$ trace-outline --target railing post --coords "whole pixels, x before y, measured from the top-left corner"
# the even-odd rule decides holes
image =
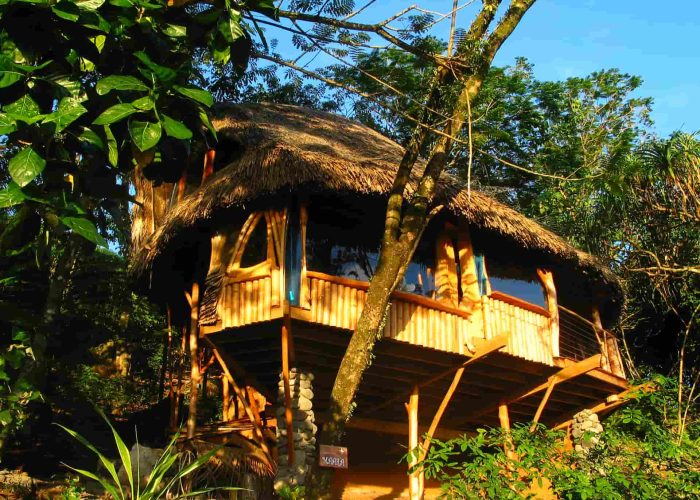
[[[484,326],[483,330],[484,332],[484,338],[487,339],[491,338],[494,335],[491,328],[491,313],[489,301],[489,297],[485,295],[481,297],[482,303],[482,314]]]
[[[546,291],[547,299],[547,308],[550,314],[549,323],[551,335],[551,352],[553,357],[559,357],[560,353],[559,338],[559,314],[557,300],[557,295],[552,272],[548,270],[541,269],[537,269],[538,276],[539,276]]]

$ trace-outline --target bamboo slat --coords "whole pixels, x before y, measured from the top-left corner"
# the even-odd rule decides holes
[[[551,335],[549,328],[549,318],[531,309],[524,309],[512,303],[485,296],[471,318],[462,313],[456,314],[442,307],[431,308],[425,301],[413,301],[402,296],[393,296],[383,336],[389,338],[448,352],[467,354],[466,345],[470,335],[477,334],[487,339],[507,333],[509,342],[505,352],[532,361],[552,364],[552,352],[548,341]],[[309,318],[313,322],[350,330],[354,329],[365,302],[366,292],[362,285],[351,280],[333,280],[311,275],[308,280],[311,305]],[[268,293],[270,287],[257,287],[258,293],[240,293],[242,307],[245,300],[266,300],[259,294]],[[267,317],[269,307],[263,306],[263,313],[256,314],[254,320],[260,321]],[[230,290],[235,294],[235,287]]]

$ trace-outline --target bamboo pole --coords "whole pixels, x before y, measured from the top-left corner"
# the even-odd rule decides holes
[[[460,381],[465,370],[464,365],[456,371],[452,382],[438,408],[434,416],[422,446],[423,450],[422,453],[422,457],[426,456],[430,446],[433,436],[439,425],[441,419]]]
[[[510,433],[510,423],[508,407],[506,404],[500,404],[498,410],[499,421],[502,429],[505,435],[504,450],[507,458],[512,459],[516,458],[514,447]]]
[[[549,324],[551,339],[551,352],[553,357],[559,357],[559,313],[557,299],[557,294],[552,272],[548,270],[541,269],[537,269],[537,273],[546,291],[546,296],[547,308],[550,313]]]
[[[282,327],[281,344],[283,384],[284,388],[285,408],[285,425],[287,436],[287,451],[288,463],[291,468],[295,462],[294,442],[292,416],[290,379],[289,370],[289,361],[290,333],[288,325],[288,317],[285,316]]]
[[[408,463],[409,467],[409,497],[412,500],[420,500],[422,497],[421,484],[421,471],[417,470],[410,471],[410,469],[416,465],[420,459],[419,452],[417,449],[419,445],[418,426],[419,389],[416,384],[412,389],[407,406],[409,432],[408,441],[408,445],[409,453],[412,453]]]
[[[226,422],[229,421],[230,409],[230,389],[229,380],[225,375],[222,379],[222,421]]]
[[[199,348],[198,344],[199,330],[199,283],[195,281],[192,286],[190,307],[191,311],[190,318],[189,347],[191,367],[189,413],[187,423],[187,438],[192,440],[196,431],[196,424],[199,389],[198,385],[200,382],[201,376],[199,366]]]

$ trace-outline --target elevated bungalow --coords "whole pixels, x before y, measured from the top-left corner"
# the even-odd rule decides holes
[[[268,459],[272,469],[296,462],[303,470],[318,457],[314,434],[322,423],[337,369],[362,308],[377,259],[387,195],[403,151],[399,145],[362,125],[334,115],[293,106],[262,104],[222,106],[214,123],[219,135],[215,161],[210,151],[203,176],[141,192],[143,204],[134,218],[134,233],[138,248],[134,269],[155,299],[169,307],[173,323],[191,336],[192,357],[203,366],[210,355],[196,357],[199,349],[213,354],[221,372],[222,412],[217,425],[200,425],[200,432],[235,431],[259,448],[261,460]],[[565,428],[574,414],[587,407],[603,413],[613,408],[628,387],[616,339],[605,327],[616,321],[622,302],[621,288],[610,270],[541,226],[483,193],[468,190],[460,180],[444,174],[434,204],[442,207],[429,225],[401,284],[393,294],[373,363],[364,376],[348,431],[349,469],[337,473],[338,488],[348,497],[400,496],[408,484],[405,467],[396,465],[406,446],[416,446],[423,437],[449,437],[485,426],[509,426],[512,421],[534,421]],[[421,478],[412,476],[412,496],[421,488]]]

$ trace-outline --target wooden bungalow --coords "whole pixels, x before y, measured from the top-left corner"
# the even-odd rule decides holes
[[[386,200],[402,151],[400,146],[367,127],[332,114],[287,105],[259,104],[221,106],[213,123],[219,134],[219,146],[206,155],[204,175],[140,192],[142,204],[134,217],[135,271],[153,298],[169,307],[173,324],[188,335],[194,380],[213,363],[220,376],[221,408],[215,423],[199,424],[199,432],[236,433],[246,439],[275,470],[295,464],[302,473],[319,454],[315,436],[323,421],[336,371],[361,311],[376,262]],[[616,338],[605,327],[616,321],[623,300],[620,285],[609,269],[533,221],[484,194],[468,190],[460,180],[444,174],[435,203],[443,208],[431,221],[401,284],[393,294],[373,363],[364,376],[347,434],[349,468],[336,473],[338,495],[347,498],[394,498],[407,494],[407,468],[396,464],[408,447],[481,428],[536,420],[553,427],[566,427],[574,414],[585,408],[603,413],[618,405],[628,388]],[[412,475],[411,496],[418,498],[422,479]],[[302,480],[291,472],[284,479]]]

